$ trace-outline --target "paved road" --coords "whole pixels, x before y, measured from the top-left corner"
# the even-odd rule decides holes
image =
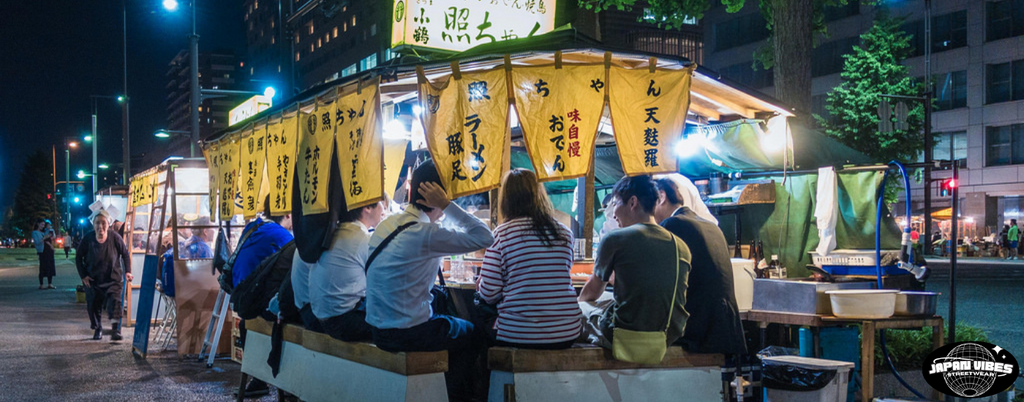
[[[25,257],[36,258],[33,250],[0,250],[0,401],[230,401],[238,382],[240,365],[226,360],[216,362],[212,369],[193,361],[179,361],[174,353],[151,356],[146,360],[135,359],[131,353],[132,328],[123,331],[125,341],[111,342],[106,334],[101,342],[92,340],[84,305],[75,303],[74,287],[80,282],[71,261],[64,260],[63,252],[58,258],[55,290],[38,290],[37,266]],[[264,397],[267,402],[276,398]]]

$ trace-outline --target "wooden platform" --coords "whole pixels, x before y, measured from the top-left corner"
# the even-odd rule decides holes
[[[280,373],[274,378],[266,361],[269,354],[272,324],[260,319],[245,321],[249,333],[246,338],[245,357],[242,362],[243,386],[250,375],[296,395],[306,401],[447,401],[444,374],[448,369],[448,356],[446,351],[436,352],[393,353],[384,351],[369,343],[350,343],[334,339],[325,334],[309,331],[295,325],[284,325]]]
[[[661,363],[650,365],[642,365],[615,360],[609,350],[592,345],[577,345],[572,348],[561,350],[536,350],[496,347],[490,348],[488,354],[489,365],[492,371],[488,401],[494,402],[522,401],[539,402],[609,402],[626,400],[649,401],[679,401],[682,394],[687,401],[708,402],[722,402],[721,367],[724,363],[724,356],[716,354],[690,354],[677,347],[670,347]]]
[[[488,363],[490,369],[516,373],[535,372],[638,369],[649,368],[682,368],[705,367],[721,367],[724,363],[724,356],[719,354],[691,354],[684,351],[679,346],[669,347],[662,362],[654,365],[647,365],[625,362],[614,359],[610,350],[593,345],[578,344],[569,349],[559,350],[539,350],[493,347],[488,350]]]

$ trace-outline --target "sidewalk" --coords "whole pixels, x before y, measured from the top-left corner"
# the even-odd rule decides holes
[[[38,290],[38,271],[34,249],[0,249],[0,363],[0,401],[234,401],[232,393],[238,386],[240,365],[224,359],[216,361],[212,370],[193,360],[179,361],[173,352],[150,356],[147,360],[135,359],[131,352],[132,327],[123,329],[124,341],[111,342],[106,334],[101,342],[93,340],[84,305],[75,303],[75,288],[80,282],[72,260],[65,260],[63,252],[57,255],[57,275],[54,279],[55,290]],[[260,400],[273,401],[275,397],[267,396]]]
[[[957,278],[980,278],[989,279],[1024,278],[1024,260],[1008,260],[990,257],[957,257]],[[927,265],[932,271],[931,275],[935,278],[948,278],[950,273],[950,257],[926,256]]]

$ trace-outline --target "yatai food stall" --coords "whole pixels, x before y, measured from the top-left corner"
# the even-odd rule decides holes
[[[200,351],[219,290],[216,274],[212,268],[214,242],[217,229],[217,217],[210,214],[207,165],[203,159],[170,158],[158,165],[134,176],[131,181],[126,219],[126,236],[132,256],[132,266],[138,273],[132,283],[130,296],[126,302],[131,324],[135,326],[133,345],[133,352],[144,358],[149,351],[150,335],[164,335],[160,342],[165,343],[172,338],[177,338],[177,352],[179,356],[197,355]],[[226,353],[230,350],[229,331],[223,331],[218,350]],[[159,331],[151,331],[150,324],[159,324]],[[234,235],[228,238],[237,239],[237,228]],[[174,272],[164,272],[167,268]]]

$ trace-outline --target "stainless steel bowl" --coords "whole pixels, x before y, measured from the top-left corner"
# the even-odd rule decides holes
[[[900,316],[935,316],[937,305],[937,297],[940,293],[932,292],[910,291],[902,291],[897,295],[894,315]]]

